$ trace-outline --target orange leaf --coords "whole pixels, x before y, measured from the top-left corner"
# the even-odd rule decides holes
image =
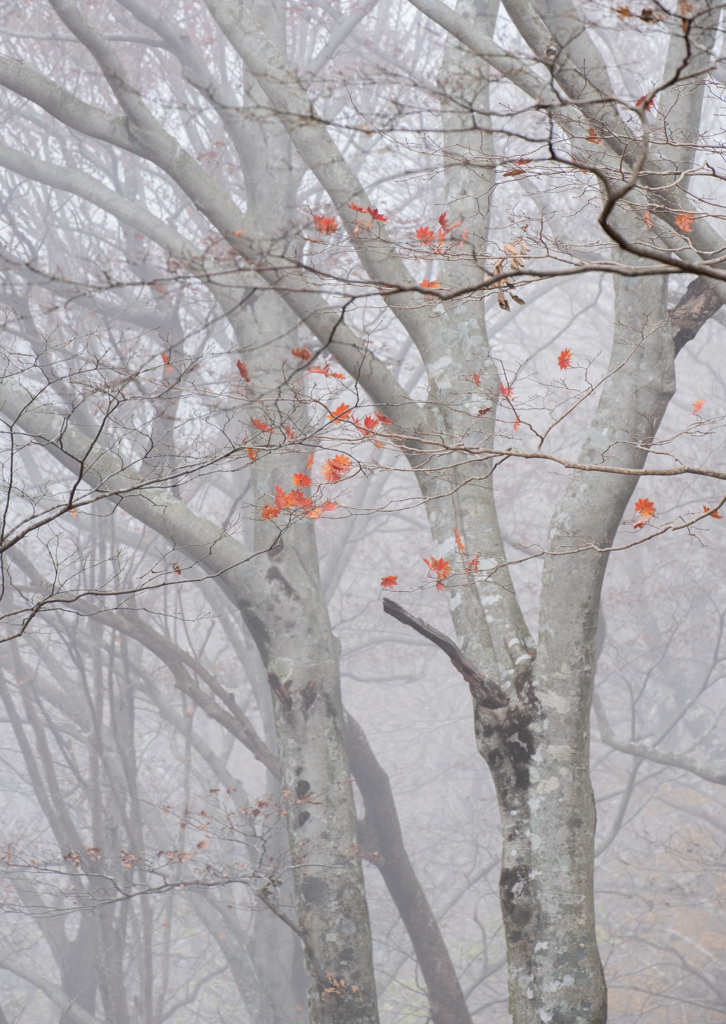
[[[323,512],[332,511],[338,507],[337,503],[330,501],[326,501],[320,506],[315,507],[306,513],[306,517],[317,520]]]
[[[174,570],[177,575],[181,575],[182,571],[178,564],[174,563],[173,568]]]
[[[481,385],[481,381],[480,377],[478,373],[473,373],[473,377],[472,377],[474,384],[478,387],[482,386]]]
[[[426,288],[433,289],[437,289],[441,287],[439,281],[437,280],[430,281],[424,278],[421,282],[421,287]]]
[[[312,358],[312,354],[307,347],[300,347],[291,349],[291,353],[293,356],[302,360],[308,360]]]
[[[454,531],[454,536],[456,544],[460,551],[463,553],[465,552],[465,547],[461,537],[457,528],[455,526]]]
[[[566,348],[558,354],[558,365],[560,369],[567,369],[571,367],[571,359],[572,353],[570,349]]]
[[[688,213],[684,212],[677,215],[675,221],[677,228],[685,233],[692,233],[692,227],[695,216],[693,213]]]
[[[703,511],[708,513],[712,517],[716,519],[721,519],[724,517],[716,510],[711,511],[707,505],[703,505]]]
[[[389,575],[381,578],[380,585],[383,589],[394,589],[397,584],[397,575]]]
[[[504,178],[513,177],[525,174],[526,172],[520,167],[515,167],[507,171],[503,175]]]
[[[635,510],[645,522],[655,514],[656,509],[652,501],[647,498],[640,498],[635,503]]]
[[[263,506],[261,513],[261,518],[264,520],[271,520],[275,518],[279,515],[281,510],[274,505],[268,505]]]
[[[268,425],[263,421],[252,417],[251,422],[258,430],[265,432],[272,432],[273,428]]]
[[[593,144],[602,145],[602,139],[598,135],[594,128],[592,125],[589,129],[587,137],[587,141]]]
[[[350,411],[351,407],[345,403],[341,403],[333,412],[328,414],[328,420],[332,421],[349,419]]]
[[[351,467],[351,460],[347,455],[340,454],[326,461],[321,468],[322,475],[325,480],[332,483],[338,482],[344,477]]]
[[[652,215],[650,210],[646,209],[643,214],[643,221],[645,225],[649,228],[651,228],[653,224]]]
[[[416,229],[415,235],[418,242],[425,245],[432,244],[435,238],[433,230],[426,226],[421,226]]]
[[[513,429],[516,431],[518,430],[521,423],[521,422],[518,416],[513,425]]]
[[[351,209],[360,213],[365,213],[366,209],[355,204],[351,202],[349,205],[349,209]]]
[[[393,421],[382,413],[378,412],[377,417],[380,422],[387,425],[393,425]]]
[[[513,389],[511,386],[507,386],[503,384],[500,384],[500,392],[503,397],[511,400],[513,396]]]
[[[257,449],[252,448],[248,446],[247,452],[250,461],[255,461],[257,457]]]
[[[322,215],[313,214],[313,219],[316,230],[322,234],[331,235],[336,233],[338,229],[338,222],[336,218]]]
[[[704,407],[706,400],[704,399],[698,399],[692,403],[692,415],[698,415]]]
[[[429,566],[429,576],[433,572],[439,581],[443,580],[450,576],[451,572],[450,563],[442,558],[436,559],[432,556],[431,558],[423,558],[424,562]]]
[[[300,473],[295,473],[292,477],[293,482],[296,487],[306,488],[310,486],[312,481],[306,474]]]
[[[250,376],[248,371],[244,362],[237,360],[236,364],[241,377],[244,381],[249,382],[250,380]]]
[[[167,367],[170,363],[170,356],[166,353],[162,353],[161,356],[163,362]]]

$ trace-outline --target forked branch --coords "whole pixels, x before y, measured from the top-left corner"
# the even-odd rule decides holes
[[[489,709],[496,709],[508,706],[509,699],[498,685],[480,673],[451,638],[413,615],[388,597],[383,598],[383,608],[385,612],[424,636],[446,653],[454,666],[467,682],[474,700],[482,706]]]

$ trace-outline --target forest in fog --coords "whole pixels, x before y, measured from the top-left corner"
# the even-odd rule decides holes
[[[719,1024],[726,1021],[726,374],[725,5],[708,0],[117,0],[0,0],[0,1024],[606,1024]]]

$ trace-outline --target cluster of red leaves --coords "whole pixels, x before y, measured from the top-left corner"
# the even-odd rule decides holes
[[[447,213],[445,212],[438,217],[438,227],[435,231],[427,226],[422,225],[416,229],[415,235],[417,242],[423,245],[428,246],[436,243],[440,246],[445,240],[448,234],[463,223],[460,220],[451,225],[448,224]]]
[[[451,568],[449,562],[441,558],[436,559],[433,556],[429,558],[423,558],[424,562],[429,566],[429,576],[433,576],[437,579],[436,588],[439,592],[444,590],[443,581],[451,575]]]
[[[335,217],[313,214],[313,219],[315,228],[320,234],[329,235],[335,234],[338,229],[338,222]]]
[[[261,511],[261,519],[266,520],[274,520],[284,511],[293,512],[301,509],[308,518],[317,519],[324,512],[331,511],[338,507],[337,503],[332,501],[325,501],[320,505],[316,506],[311,498],[303,493],[303,490],[311,486],[312,481],[305,473],[295,473],[292,479],[296,486],[287,492],[277,485],[274,503],[264,505]]]
[[[351,459],[347,456],[342,454],[338,454],[333,458],[327,460],[323,465],[321,471],[323,478],[330,483],[337,483],[348,473],[352,465]]]
[[[437,279],[433,280],[423,279],[421,282],[421,287],[431,289],[437,289],[441,287],[440,283]]]
[[[558,365],[560,369],[567,369],[571,367],[571,361],[572,353],[569,348],[565,348],[558,354]]]
[[[692,404],[692,415],[698,415],[704,407],[706,400],[704,399],[696,399]]]
[[[633,524],[633,529],[642,529],[646,524],[649,519],[653,517],[656,511],[654,503],[649,498],[640,498],[635,503],[635,512],[641,517],[640,521]]]
[[[361,207],[351,202],[349,208],[360,213],[367,214],[374,220],[383,222],[387,222],[387,217],[383,216],[376,208],[369,207]]]

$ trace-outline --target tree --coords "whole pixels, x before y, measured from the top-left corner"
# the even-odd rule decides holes
[[[592,29],[570,4],[446,5],[429,0],[374,15],[394,73],[380,76],[370,49],[348,44],[369,9],[353,10],[338,26],[329,11],[323,46],[298,8],[211,0],[169,13],[134,0],[84,10],[64,0],[43,7],[43,48],[0,59],[0,79],[15,101],[0,159],[13,186],[6,254],[14,345],[7,345],[0,408],[4,421],[68,467],[60,498],[23,481],[7,548],[83,505],[118,508],[166,539],[166,576],[214,577],[238,607],[263,663],[272,696],[283,808],[291,846],[296,924],[305,947],[312,1021],[377,1020],[369,925],[340,691],[339,656],[319,572],[314,523],[336,509],[335,486],[373,469],[377,451],[416,485],[390,497],[404,505],[422,500],[435,546],[426,559],[432,583],[447,596],[457,643],[392,603],[387,609],[443,647],[471,688],[478,749],[491,768],[502,819],[501,907],[507,941],[510,1009],[515,1022],[604,1021],[606,992],[596,938],[593,888],[595,808],[589,774],[589,725],[602,583],[611,551],[708,521],[723,499],[684,505],[653,531],[657,504],[647,490],[629,507],[639,480],[687,476],[724,480],[692,442],[697,428],[658,433],[675,390],[674,358],[726,296],[705,100],[720,10],[710,3],[600,12]],[[562,385],[543,380],[532,350],[532,369],[497,357],[487,341],[490,296],[502,311],[570,280],[597,274],[613,280],[613,332],[607,369],[561,350]],[[563,469],[552,488],[549,526],[535,553],[542,566],[536,643],[523,610],[499,513],[495,474],[519,481],[538,467]],[[123,335],[122,322],[149,328],[149,312],[109,297],[140,282],[155,294],[154,320],[170,342],[159,356]],[[215,465],[249,484],[250,497],[233,492],[221,523],[209,494],[194,495],[194,484]],[[51,325],[66,345],[81,334],[73,304],[81,286],[110,327],[66,354],[54,349]],[[626,37],[652,86],[634,88],[632,67],[608,70],[602,52]],[[436,968],[445,952],[434,931],[427,980],[434,1019],[444,1021],[458,995],[452,982],[444,1006],[436,1005]],[[669,315],[668,282],[685,274],[699,275]],[[409,153],[414,173],[441,172],[431,188],[399,180]],[[368,825],[386,786],[370,763],[374,799],[365,799]],[[64,272],[66,238],[91,240]],[[351,761],[368,755],[351,722]],[[8,30],[28,39],[24,12],[16,12]],[[408,925],[420,942],[419,891]],[[119,596],[116,575],[91,591]],[[241,501],[254,511],[249,527],[238,525]],[[389,17],[414,26],[409,45]],[[344,80],[319,74],[337,58]],[[239,355],[214,325],[223,316]],[[71,80],[78,51],[90,63]],[[365,764],[359,759],[353,773],[364,786]],[[463,999],[451,1019],[467,1019]]]

